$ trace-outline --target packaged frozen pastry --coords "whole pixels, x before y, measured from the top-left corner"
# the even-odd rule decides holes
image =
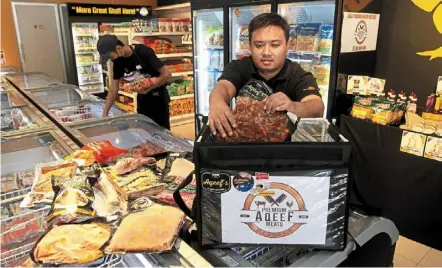
[[[156,164],[156,159],[151,157],[148,157],[144,158],[125,158],[118,160],[114,168],[115,173],[119,175],[123,175],[124,174],[129,173],[143,166],[151,166]]]
[[[73,153],[65,158],[66,160],[75,159],[80,159],[84,160],[84,165],[87,166],[91,165],[96,161],[94,156],[93,151],[89,150],[78,150]]]
[[[289,36],[288,49],[291,50],[296,50],[297,48],[297,38],[296,29],[296,25],[290,25]]]
[[[318,50],[318,46],[319,32],[321,27],[321,23],[304,23],[298,25],[296,30],[297,32],[297,51],[305,51],[314,52]]]
[[[41,164],[37,164],[35,167],[35,176],[33,184],[31,191],[28,196],[24,200],[24,206],[26,207],[33,206],[39,204],[49,204],[52,202],[54,195],[52,184],[52,176],[56,176],[60,178],[66,179],[70,179],[75,173],[77,167],[77,163],[73,161],[68,161],[63,160]]]
[[[58,178],[54,176],[52,179],[53,188],[55,192],[55,196],[52,205],[51,210],[46,218],[46,222],[56,225],[71,223],[77,223],[86,221],[94,217],[96,214],[92,207],[92,203],[94,200],[94,193],[88,177],[83,175],[81,176],[76,176],[68,180],[64,180],[58,181]]]
[[[170,153],[167,158],[162,180],[165,182],[170,182],[174,181],[178,177],[187,177],[195,168],[194,164],[189,160],[192,160],[192,155],[189,153]]]
[[[322,25],[320,31],[319,36],[319,40],[318,51],[321,52],[330,53],[332,49],[333,39],[333,30],[334,26],[332,25]]]
[[[154,204],[143,211],[128,214],[122,221],[105,250],[107,254],[118,253],[142,252],[145,253],[157,253],[171,250],[174,244],[183,223],[184,217],[184,213],[176,207]]]
[[[91,262],[100,258],[103,256],[102,248],[109,239],[111,235],[111,227],[106,224],[105,223],[95,223],[81,224],[70,224],[55,226],[46,233],[36,244],[31,254],[31,258],[36,262],[42,264],[50,264],[54,265],[59,264],[82,264]]]

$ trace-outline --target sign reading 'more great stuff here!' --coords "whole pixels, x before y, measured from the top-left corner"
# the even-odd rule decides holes
[[[67,4],[68,8],[69,16],[107,16],[113,17],[111,16],[120,17],[150,17],[152,13],[152,6],[132,6],[120,5],[122,6],[114,5],[87,4]]]

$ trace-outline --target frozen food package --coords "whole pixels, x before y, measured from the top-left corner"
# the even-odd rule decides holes
[[[297,51],[303,51],[316,52],[318,49],[318,44],[319,34],[320,28],[322,24],[320,23],[304,23],[302,24],[298,24],[296,29],[297,33]]]
[[[128,152],[127,150],[115,147],[114,147],[110,141],[95,141],[97,142],[93,142],[89,143],[80,149],[85,150],[92,151],[94,155],[96,161],[100,164],[102,164],[111,159],[116,157],[117,156]]]
[[[97,216],[101,217],[106,218],[107,221],[112,221],[118,218],[119,216],[126,215],[128,211],[128,205],[127,196],[125,192],[110,178],[111,176],[106,172],[102,172],[100,178],[95,184],[93,188],[95,199],[92,204],[92,208],[97,212]]]
[[[297,38],[296,29],[296,25],[290,25],[289,35],[288,48],[290,50],[296,50],[297,48]]]
[[[195,169],[195,165],[192,162],[192,153],[169,153],[169,154],[166,160],[166,165],[163,174],[162,181],[169,183],[174,181],[178,177],[186,177]]]
[[[143,211],[128,214],[122,221],[105,250],[106,254],[129,253],[133,253],[137,252],[146,253],[158,253],[171,250],[182,226],[185,214],[175,207],[154,204]],[[141,226],[139,223],[143,223]],[[139,226],[136,228],[133,226]]]
[[[52,182],[55,195],[52,205],[51,210],[46,218],[46,221],[51,224],[56,225],[71,223],[78,223],[86,221],[93,218],[96,214],[91,205],[94,200],[94,194],[90,180],[87,176],[82,175],[66,180],[58,180],[57,176],[52,176]]]
[[[319,37],[320,37],[319,41],[318,50],[320,52],[330,53],[332,49],[333,41],[333,30],[334,26],[332,25],[322,25],[321,28]]]
[[[249,44],[249,34],[248,25],[238,25],[237,28],[237,35],[238,33],[237,40],[237,49],[242,50],[248,50],[250,49]]]
[[[66,157],[65,158],[66,160],[75,159],[80,159],[84,160],[84,164],[85,166],[89,166],[95,163],[96,160],[94,155],[93,151],[89,150],[78,150]]]
[[[1,190],[2,194],[8,192],[16,190],[20,189],[19,188],[19,183],[17,173],[10,173],[12,174],[3,175],[1,178]]]
[[[140,74],[139,72],[131,72],[130,74],[126,75],[122,78],[123,81],[120,88],[124,91],[127,92],[139,92],[144,90],[150,87],[154,83],[154,79]]]
[[[35,245],[31,253],[31,257],[35,263],[52,265],[65,264],[82,264],[91,262],[97,260],[103,256],[102,248],[109,239],[111,235],[111,227],[105,223],[93,222],[92,223],[82,224],[68,224],[57,226],[53,226]]]
[[[233,136],[229,136],[222,138],[218,131],[217,135],[217,139],[229,142],[281,142],[286,140],[289,135],[289,120],[285,112],[277,112],[268,114],[264,107],[264,98],[273,94],[273,90],[264,82],[259,80],[252,79],[239,91],[233,114],[237,123],[237,127],[233,132]]]
[[[154,166],[156,163],[156,159],[151,157],[148,157],[144,158],[125,158],[118,160],[114,168],[114,172],[119,175],[123,175],[127,173],[129,173],[143,166]]]
[[[24,207],[30,207],[38,205],[42,205],[51,204],[54,197],[54,193],[52,185],[52,176],[57,176],[61,179],[62,178],[67,180],[73,177],[76,171],[78,164],[74,161],[59,160],[61,161],[57,161],[41,164],[35,165],[34,180],[31,191],[24,199],[21,206]]]
[[[154,197],[164,202],[174,205],[176,204],[174,199],[173,194],[176,190],[178,186],[182,184],[186,177],[176,177],[176,178],[173,182],[169,184],[165,190]],[[183,188],[184,189],[180,190],[180,194],[184,202],[189,209],[192,209],[194,200],[196,195],[196,182],[195,175],[193,175],[193,178],[191,183]]]

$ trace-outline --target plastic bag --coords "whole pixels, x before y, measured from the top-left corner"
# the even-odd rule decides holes
[[[97,142],[92,142],[81,148],[83,150],[88,150],[93,152],[96,161],[100,164],[106,163],[109,159],[115,158],[117,156],[128,152],[127,150],[115,147],[114,147],[110,141],[95,141]]]

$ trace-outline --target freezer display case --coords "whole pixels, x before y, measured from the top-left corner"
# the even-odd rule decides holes
[[[17,91],[11,91],[9,92],[0,92],[1,105],[1,109],[9,109],[9,108],[25,106],[26,105],[23,100],[21,96]]]
[[[89,93],[95,93],[104,92],[104,86],[102,68],[101,64],[99,62],[99,54],[96,49],[96,45],[99,37],[98,23],[74,22],[76,23],[72,23],[72,36],[74,45],[75,61],[77,69],[77,81],[80,88],[81,89]]]
[[[196,87],[195,94],[195,108],[196,114],[202,114],[207,116],[209,111],[209,95],[221,73],[223,69],[224,65],[224,12],[222,8],[217,8],[213,9],[205,9],[194,11],[193,27],[194,31],[194,43],[195,83]]]
[[[16,73],[12,73],[7,75],[7,78],[12,81],[14,82],[30,80],[34,79],[49,78],[50,78],[47,74],[40,72],[27,72],[23,73],[20,72]]]
[[[246,57],[250,56],[249,39],[249,35],[248,26],[251,20],[256,16],[263,13],[271,13],[271,4],[264,4],[262,5],[255,5],[245,6],[231,7],[229,8],[230,28],[230,38],[231,42],[230,47],[231,54],[230,56],[230,60],[240,59]]]
[[[22,107],[16,107],[5,109],[1,109],[0,114],[1,112],[1,134],[3,135],[7,134],[10,135],[15,134],[21,131],[26,131],[37,128],[46,126],[41,118],[29,107],[27,106]]]
[[[108,118],[97,120],[92,120],[89,122],[81,122],[73,124],[69,127],[71,132],[78,140],[84,144],[94,141],[100,141],[109,140],[115,146],[120,148],[129,149],[142,146],[147,143],[152,144],[167,151],[173,151],[180,152],[184,151],[189,152],[193,152],[193,146],[189,141],[176,137],[169,131],[161,127],[149,118],[139,114],[132,114],[130,115],[125,115],[112,118]]]
[[[72,148],[52,129],[47,128],[33,132],[6,137],[1,137],[1,219],[1,225],[2,229],[1,238],[2,242],[1,261],[1,265],[11,267],[19,265],[20,261],[28,257],[29,250],[31,249],[35,242],[44,231],[44,218],[47,214],[49,208],[42,208],[35,210],[24,209],[19,207],[24,195],[30,191],[34,178],[34,166],[39,163],[59,160],[73,152]]]
[[[330,80],[335,61],[332,56],[333,52],[334,42],[336,42],[335,34],[336,20],[335,15],[338,1],[306,1],[304,2],[282,3],[278,5],[278,13],[287,19],[290,25],[289,40],[289,48],[288,59],[293,61],[299,63],[304,70],[312,73],[316,78],[325,106],[325,117],[328,109],[329,93],[335,80]]]
[[[43,88],[58,85],[64,84],[63,83],[53,78],[47,77],[35,77],[37,78],[32,78],[30,79],[13,81],[12,83],[17,87],[24,91],[26,91]]]

